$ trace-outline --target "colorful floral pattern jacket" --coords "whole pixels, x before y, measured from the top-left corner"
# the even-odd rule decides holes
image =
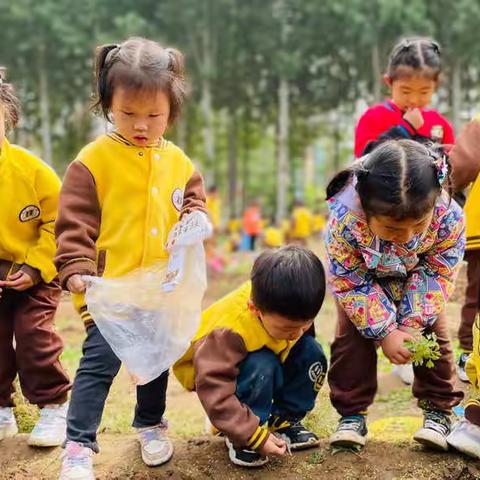
[[[354,186],[350,184],[329,201],[330,216],[326,239],[329,267],[329,284],[336,299],[364,337],[379,341],[400,325],[422,329],[433,324],[445,307],[447,301],[454,288],[454,283],[465,251],[465,229],[463,211],[445,192],[437,199],[431,223],[426,232],[413,238],[408,244],[397,244],[381,240],[370,231]]]

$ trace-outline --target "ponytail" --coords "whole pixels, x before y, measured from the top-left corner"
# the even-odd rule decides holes
[[[108,118],[108,107],[110,104],[111,91],[108,87],[108,72],[112,63],[111,61],[107,63],[107,58],[112,51],[121,48],[115,44],[107,44],[96,48],[95,63],[95,70],[96,92],[97,92],[96,101],[93,106],[93,109],[100,109],[105,117]]]
[[[343,170],[336,174],[333,178],[329,183],[326,189],[326,199],[328,200],[334,196],[342,190],[348,183],[351,179],[353,175],[353,167],[348,168]]]

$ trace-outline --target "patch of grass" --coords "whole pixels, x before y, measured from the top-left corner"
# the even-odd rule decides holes
[[[331,405],[328,392],[324,389],[319,394],[314,410],[308,414],[303,423],[309,429],[320,437],[325,438],[331,435],[335,429],[339,418],[337,413]]]
[[[318,465],[323,463],[326,459],[326,457],[324,453],[320,451],[317,451],[312,453],[307,457],[306,462],[311,465]]]
[[[397,417],[393,417],[383,418],[376,421],[369,425],[369,430],[371,437],[377,440],[382,441],[398,443],[409,441],[417,429],[421,427],[422,423],[422,417],[404,416],[399,416]]]
[[[383,403],[387,403],[393,407],[391,408],[397,409],[411,403],[412,395],[410,386],[406,386],[391,390],[387,394],[383,395],[379,395],[376,399],[377,402]]]

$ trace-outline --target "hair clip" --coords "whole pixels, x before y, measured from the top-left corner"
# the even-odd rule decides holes
[[[445,182],[448,177],[449,169],[446,155],[443,154],[434,159],[433,163],[436,173],[438,182],[440,186],[443,186]]]
[[[361,177],[365,177],[371,172],[366,168],[365,167],[365,160],[359,159],[361,160],[357,160],[356,164],[354,166],[354,171],[357,178]]]
[[[410,40],[404,39],[401,44],[400,47],[400,52],[410,50],[408,49],[412,46],[412,42]]]
[[[433,50],[439,55],[441,54],[441,52],[439,44],[434,41],[431,41],[430,43]]]

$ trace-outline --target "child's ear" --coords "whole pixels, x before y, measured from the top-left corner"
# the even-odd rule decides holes
[[[250,298],[247,303],[248,308],[251,313],[255,315],[258,315],[259,311],[257,307],[254,304]]]
[[[386,86],[390,88],[391,88],[392,84],[392,79],[388,74],[384,74],[383,76],[383,80]]]

